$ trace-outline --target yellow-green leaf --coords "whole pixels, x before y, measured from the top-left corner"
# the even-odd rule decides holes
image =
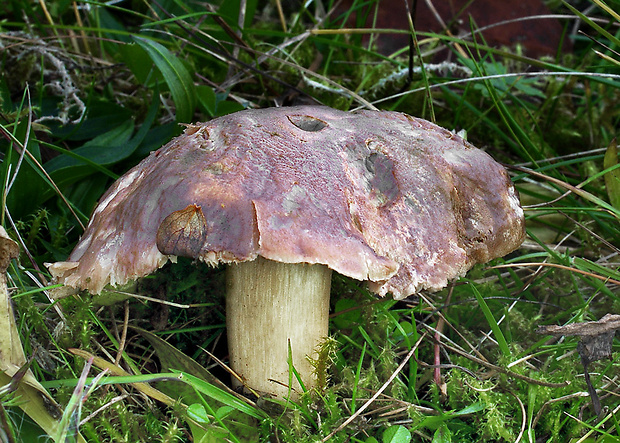
[[[604,175],[606,188],[610,203],[615,209],[620,209],[620,168],[618,160],[618,152],[616,139],[614,138],[610,143],[604,157],[604,168],[610,170]]]

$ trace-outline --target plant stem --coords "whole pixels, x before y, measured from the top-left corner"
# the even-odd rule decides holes
[[[231,368],[244,379],[246,385],[257,391],[272,394],[280,398],[288,397],[289,390],[289,342],[293,365],[306,389],[312,389],[316,384],[316,378],[307,356],[316,360],[316,347],[328,335],[328,324],[331,271],[327,266],[319,265],[281,263],[259,257],[253,261],[229,265],[227,273],[227,297],[226,306],[228,340]],[[292,376],[291,398],[295,399],[302,390],[295,376]],[[233,379],[233,386],[240,386],[240,381]]]

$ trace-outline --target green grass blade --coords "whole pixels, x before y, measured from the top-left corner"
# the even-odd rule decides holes
[[[470,285],[470,286],[489,325],[497,342],[500,349],[504,356],[509,357],[511,353],[505,338],[501,330],[490,309],[486,303],[484,299],[480,293],[474,285]]]
[[[604,161],[604,167],[607,171],[604,176],[606,189],[611,205],[620,211],[620,169],[617,167],[618,163],[618,153],[616,141],[614,138],[609,145],[605,154]]]
[[[260,420],[265,419],[265,414],[261,411],[236,398],[235,396],[226,392],[207,382],[189,374],[181,372],[178,372],[178,379],[189,384],[199,392],[209,397],[226,405],[230,406],[239,411]],[[176,373],[178,371],[172,371]]]
[[[139,37],[134,36],[134,41],[142,47],[148,54],[163,76],[165,81],[169,88],[176,106],[176,118],[177,122],[191,122],[196,105],[196,93],[192,78],[185,65],[164,46],[154,41]]]
[[[354,385],[352,389],[351,402],[351,413],[354,413],[356,410],[356,400],[357,396],[358,388],[362,366],[366,350],[367,343],[365,341],[364,343],[361,354],[359,359],[355,374],[355,381]]]
[[[598,24],[587,16],[571,5],[565,1],[562,1],[564,5],[583,20],[590,26],[596,30],[602,35],[616,45],[620,46],[620,39],[611,34]],[[611,9],[607,9],[602,6],[601,2],[596,2],[596,0],[592,0],[608,12],[611,12]]]

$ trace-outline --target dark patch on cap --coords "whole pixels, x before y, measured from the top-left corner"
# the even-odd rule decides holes
[[[290,122],[297,127],[302,130],[309,132],[317,132],[323,129],[328,126],[327,123],[315,117],[310,116],[306,115],[289,115],[287,117]]]
[[[394,163],[388,157],[381,153],[373,152],[366,158],[365,165],[367,169],[373,176],[370,182],[372,191],[380,200],[382,205],[392,202],[400,195],[398,183],[394,174]]]

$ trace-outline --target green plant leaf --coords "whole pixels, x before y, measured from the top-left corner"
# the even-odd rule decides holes
[[[505,338],[499,326],[486,302],[480,293],[474,285],[470,285],[470,286],[487,321],[492,331],[500,349],[504,356],[509,357],[511,353]]]
[[[187,408],[187,413],[190,418],[195,421],[202,424],[207,424],[211,422],[206,411],[203,405],[199,404],[192,404]]]
[[[90,140],[122,124],[128,120],[132,119],[132,114],[130,110],[113,102],[97,98],[94,98],[89,101],[86,117],[78,124],[72,124],[64,125],[54,122],[50,122],[48,126],[55,138],[76,141],[85,141]],[[48,106],[54,109],[58,106],[58,102],[56,98],[43,99],[43,113]],[[53,112],[49,110],[45,114]]]
[[[409,430],[403,426],[399,425],[396,426],[392,426],[386,429],[387,430],[383,433],[382,440],[383,443],[407,443],[411,441],[411,434]]]
[[[361,318],[361,309],[355,309],[359,303],[352,299],[342,298],[336,302],[334,309],[335,313],[341,313],[341,314],[334,316],[332,320],[338,329],[350,329],[360,322]]]
[[[118,177],[104,166],[115,164],[130,157],[145,139],[155,120],[159,106],[155,99],[151,104],[148,113],[139,129],[133,137],[134,123],[130,118],[113,129],[102,133],[80,147],[70,151],[63,150],[63,154],[47,162],[44,166],[59,187],[64,187],[92,174],[94,169],[114,179]],[[46,195],[52,195],[51,190],[47,190]]]
[[[620,167],[618,167],[618,152],[616,139],[614,138],[610,143],[606,151],[604,158],[604,169],[610,169],[604,176],[606,189],[611,205],[615,208],[620,210]]]
[[[62,175],[66,176],[71,173],[67,170],[76,166],[84,166],[85,164],[103,171],[98,166],[112,164],[128,156],[123,151],[127,146],[134,129],[133,121],[127,119],[125,122],[109,131],[105,132],[72,151],[65,151],[63,154],[52,159],[45,164],[45,169],[51,174],[62,170]],[[91,174],[91,168],[88,168]],[[58,185],[61,182],[56,181]],[[61,178],[61,174],[57,174]]]
[[[179,375],[179,379],[184,381],[189,384],[199,392],[214,400],[218,401],[252,417],[259,419],[266,418],[263,412],[251,406],[229,393],[207,382],[189,374],[180,372]],[[177,373],[177,371],[172,372]]]
[[[143,329],[135,327],[134,329],[150,343],[159,359],[162,371],[168,371],[172,370],[181,371],[206,381],[211,384],[223,386],[220,381],[201,365],[189,356],[180,351],[157,335]],[[186,403],[197,402],[199,401],[193,390],[184,385],[166,382],[158,385],[158,389],[174,398],[183,398]]]
[[[451,443],[452,441],[452,436],[450,431],[444,422],[437,430],[436,430],[433,436],[432,443]]]
[[[200,107],[203,112],[211,117],[216,116],[216,95],[212,88],[205,85],[200,85],[196,87],[198,102]]]
[[[606,38],[610,40],[616,46],[620,45],[620,39],[619,39],[610,33],[601,26],[586,15],[581,12],[566,1],[562,0],[563,4],[576,15],[580,17],[583,20],[590,26],[596,30],[602,35]],[[607,6],[604,2],[600,2],[599,0],[593,0],[593,2],[597,3],[601,8],[611,13],[613,10]]]
[[[132,72],[140,83],[145,84],[150,81],[164,80],[160,71],[156,70],[154,76],[153,73],[151,59],[149,55],[143,47],[135,43],[130,43],[123,45],[119,45],[119,51],[122,61]]]
[[[244,106],[239,103],[227,100],[217,102],[216,115],[221,116],[236,112],[244,109]]]
[[[176,122],[191,122],[196,104],[196,91],[190,74],[184,64],[165,47],[157,42],[140,37],[134,36],[134,41],[140,45],[147,53],[155,65],[161,73],[172,95],[176,108]]]

